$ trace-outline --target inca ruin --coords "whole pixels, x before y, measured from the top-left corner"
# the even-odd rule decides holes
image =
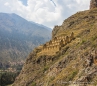
[[[55,52],[57,52],[63,47],[69,43],[74,39],[74,33],[73,32],[69,35],[71,36],[67,36],[63,34],[63,35],[55,37],[51,40],[38,48],[39,49],[40,47],[40,53],[39,51],[38,55],[53,55],[57,53]]]

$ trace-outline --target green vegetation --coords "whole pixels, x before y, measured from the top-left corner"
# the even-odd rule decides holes
[[[32,86],[36,86],[36,83],[34,82],[30,85]]]
[[[95,41],[97,39],[97,35],[96,34],[93,38],[92,36],[92,41]]]
[[[68,77],[68,81],[72,81],[74,77],[75,77],[78,72],[79,71],[73,71]]]
[[[82,40],[81,44],[84,44],[86,41],[87,40]]]
[[[19,72],[14,73],[12,72],[0,72],[0,86],[5,86],[13,83],[14,82],[16,77],[18,76]]]
[[[49,67],[47,66],[45,66],[43,70],[44,73],[46,70],[48,70]]]

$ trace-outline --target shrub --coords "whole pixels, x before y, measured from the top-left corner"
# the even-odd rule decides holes
[[[73,79],[76,75],[78,72],[79,71],[73,71],[70,75],[69,77],[68,75],[68,81],[74,80]]]
[[[46,70],[48,70],[49,67],[47,66],[45,66],[43,70],[44,73]]]
[[[18,73],[9,72],[5,72],[1,74],[0,75],[0,86],[5,86],[11,84],[15,81],[15,79],[18,75],[20,73],[16,72]]]
[[[31,86],[36,86],[36,83],[34,82],[32,82]]]
[[[97,39],[97,35],[96,34],[93,38],[92,36],[92,41],[96,40]]]
[[[81,44],[83,44],[87,41],[84,40],[82,40]]]

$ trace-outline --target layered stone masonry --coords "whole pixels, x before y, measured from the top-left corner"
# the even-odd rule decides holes
[[[74,33],[73,32],[69,35],[71,36],[60,35],[62,36],[55,37],[51,40],[42,46],[40,46],[41,48],[40,53],[39,51],[38,55],[53,55],[57,53],[55,52],[57,52],[63,47],[67,44],[71,42],[74,38]]]

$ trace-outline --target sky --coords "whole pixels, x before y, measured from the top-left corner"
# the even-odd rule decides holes
[[[54,26],[57,25],[61,25],[64,20],[70,16],[76,13],[77,12],[85,10],[88,10],[89,8],[90,0],[0,0],[0,12],[7,13],[15,13],[20,16],[24,18],[29,21],[32,21],[37,23],[42,24],[53,29]]]

